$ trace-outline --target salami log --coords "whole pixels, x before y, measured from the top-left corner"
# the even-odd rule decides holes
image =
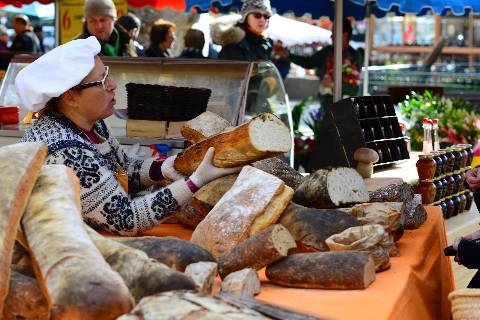
[[[262,268],[286,256],[289,250],[296,247],[295,241],[286,228],[278,224],[271,226],[259,233],[242,242],[229,251],[218,258],[219,273],[222,278],[233,272],[246,268],[251,268],[257,270]]]
[[[216,167],[234,167],[249,164],[253,162],[278,155],[289,151],[291,147],[291,138],[289,129],[278,117],[270,113],[262,113],[247,123],[241,125],[231,130],[218,134],[194,144],[186,149],[176,157],[174,164],[176,170],[185,175],[191,175],[202,161],[206,153],[211,146],[215,148],[213,163]]]
[[[277,284],[292,287],[308,288],[331,289],[366,289],[375,279],[375,265],[367,252],[347,251],[334,251],[328,252],[302,253],[291,255],[270,265],[266,269],[266,275],[269,280]]]
[[[41,171],[27,205],[22,221],[22,225],[32,259],[37,279],[44,295],[47,299],[50,311],[51,319],[67,319],[71,320],[80,319],[113,319],[129,311],[133,306],[133,299],[119,274],[113,271],[103,258],[84,229],[80,211],[80,191],[79,182],[72,169],[62,165],[45,165]]]
[[[86,225],[85,226],[90,237],[105,259],[112,269],[120,274],[136,301],[146,296],[166,291],[186,289],[191,290],[195,289],[195,285],[191,279],[182,273],[171,269],[166,265],[148,257],[145,252],[138,250],[104,237]]]
[[[0,148],[0,183],[1,187],[0,198],[0,241],[1,245],[0,254],[0,315],[3,308],[3,303],[8,291],[10,267],[17,230],[21,218],[37,177],[40,171],[47,153],[47,148],[44,144],[30,142],[10,145]]]
[[[183,272],[188,265],[196,262],[205,261],[215,261],[215,258],[206,250],[192,243],[173,237],[136,237],[128,238],[115,238],[114,240],[133,248],[143,251],[150,257],[178,271]]]

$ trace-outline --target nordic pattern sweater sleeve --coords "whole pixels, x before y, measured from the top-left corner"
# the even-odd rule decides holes
[[[135,197],[126,193],[121,186],[114,175],[116,163],[120,160],[118,154],[122,155],[124,151],[119,151],[107,128],[101,123],[95,126],[97,133],[108,140],[100,145],[93,145],[88,142],[77,129],[68,120],[45,117],[36,121],[26,132],[21,141],[33,141],[45,143],[49,148],[46,163],[51,164],[63,164],[72,168],[80,181],[82,214],[84,221],[96,229],[103,229],[115,234],[133,235],[157,225],[174,212],[176,208],[186,202],[193,195],[184,180],[177,181],[164,188],[155,188],[141,196]],[[133,176],[137,175],[137,180],[141,180],[143,166],[148,166],[142,161],[130,161],[124,157],[125,162],[123,164],[130,168]]]

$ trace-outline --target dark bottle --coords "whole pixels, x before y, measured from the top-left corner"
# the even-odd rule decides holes
[[[473,193],[469,190],[467,189],[465,193],[466,199],[466,201],[465,210],[469,211],[471,208],[473,200]]]
[[[448,159],[444,150],[438,150],[437,153],[439,153],[442,160],[442,174],[446,174],[448,169]]]
[[[458,147],[453,146],[452,148],[451,146],[452,153],[454,156],[454,166],[453,170],[455,171],[460,169],[462,167],[463,161],[463,157],[464,155],[462,149]]]
[[[460,188],[460,192],[465,190],[466,173],[468,170],[468,168],[466,167],[459,170],[459,173],[461,177]]]
[[[442,193],[440,199],[441,199],[447,196],[447,192],[448,182],[445,175],[442,175],[440,178],[440,179],[442,183]]]
[[[447,159],[447,167],[445,172],[446,174],[454,171],[455,157],[450,149],[441,149],[441,151],[444,151]]]
[[[466,166],[471,166],[471,165],[473,158],[474,152],[473,154],[473,149],[471,144],[464,144],[461,146],[464,146],[466,150],[468,156],[467,159]]]
[[[442,182],[440,178],[438,178],[434,180],[434,183],[436,188],[436,192],[434,201],[438,201],[442,198],[443,192],[443,187]]]
[[[455,216],[459,214],[460,203],[460,199],[458,195],[456,193],[453,197],[452,195],[452,200],[454,204],[454,208],[453,211],[452,216]]]
[[[453,191],[453,195],[461,191],[460,190],[462,178],[459,172],[459,170],[456,171],[455,170],[452,176],[454,180],[454,187],[452,193]]]
[[[429,204],[433,203],[435,198],[436,192],[436,187],[432,180],[430,179],[426,179],[428,180],[420,180],[415,190],[416,195],[417,194],[421,194],[422,196],[422,204]]]
[[[451,196],[447,197],[446,197],[444,201],[446,205],[447,209],[447,213],[446,217],[447,219],[451,217],[453,213],[454,205],[454,203]]]
[[[432,156],[433,154],[433,159],[436,165],[435,173],[434,177],[438,177],[442,174],[443,168],[443,161],[440,153],[435,151],[430,153]]]
[[[466,205],[466,200],[467,200],[465,195],[464,193],[460,193],[458,197],[460,198],[460,202],[459,213],[461,213],[465,211]]]
[[[447,180],[446,195],[447,196],[451,196],[454,194],[453,190],[454,192],[455,185],[455,181],[452,175],[446,175],[445,178]]]
[[[445,202],[446,201],[439,201],[438,204],[438,206],[440,206],[442,210],[442,214],[445,219],[447,216],[447,206]]]

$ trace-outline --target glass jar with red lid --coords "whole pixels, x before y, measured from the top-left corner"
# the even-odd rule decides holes
[[[417,172],[418,174],[419,180],[433,179],[435,175],[436,171],[436,164],[433,158],[433,154],[421,154],[420,156],[419,154],[419,159],[416,163]]]
[[[415,190],[416,195],[417,194],[421,194],[422,196],[422,204],[429,204],[433,203],[435,198],[436,192],[436,187],[432,179],[427,179],[425,180],[420,180]]]

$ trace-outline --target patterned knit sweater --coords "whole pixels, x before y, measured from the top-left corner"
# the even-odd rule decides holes
[[[102,143],[92,144],[82,132],[68,119],[64,117],[43,116],[30,127],[22,138],[22,142],[33,141],[45,143],[48,147],[47,164],[63,164],[72,168],[80,180],[82,213],[84,221],[94,228],[106,230],[114,234],[133,235],[157,225],[192,195],[184,180],[179,180],[166,187],[161,188],[157,186],[146,188],[152,184],[149,175],[149,170],[154,159],[140,160],[132,159],[128,157],[117,140],[112,136],[103,120],[96,122],[94,128]],[[118,165],[128,172],[129,193],[127,194],[119,183],[114,174]]]

